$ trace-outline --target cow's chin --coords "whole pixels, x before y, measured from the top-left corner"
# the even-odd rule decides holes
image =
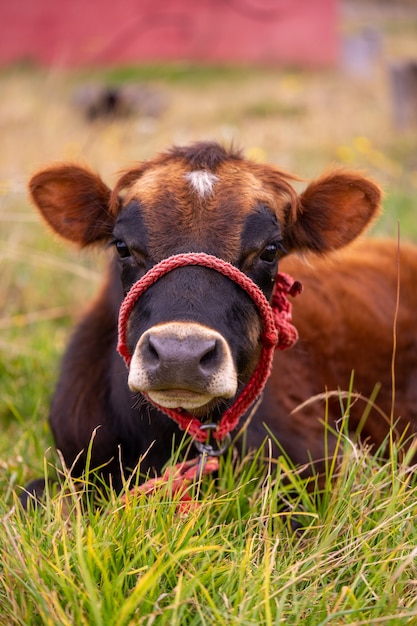
[[[150,400],[160,406],[169,409],[184,409],[198,417],[204,417],[221,399],[210,394],[181,389],[171,389],[167,390],[148,391],[147,394]]]

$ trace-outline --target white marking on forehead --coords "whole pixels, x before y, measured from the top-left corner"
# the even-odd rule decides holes
[[[185,174],[185,177],[189,182],[194,191],[202,198],[213,193],[214,186],[219,179],[212,173],[208,171],[204,170],[197,170]]]

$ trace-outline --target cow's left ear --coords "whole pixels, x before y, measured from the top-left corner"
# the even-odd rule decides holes
[[[41,171],[34,175],[28,184],[32,200],[44,218],[56,233],[82,247],[108,239],[111,235],[115,219],[109,207],[112,193],[99,176],[86,168],[77,165],[61,164]]]
[[[321,254],[345,246],[358,236],[372,221],[379,212],[382,194],[380,188],[370,180],[356,173],[343,170],[338,170],[328,174],[309,184],[293,207],[284,230],[284,244],[288,251],[311,251]]]

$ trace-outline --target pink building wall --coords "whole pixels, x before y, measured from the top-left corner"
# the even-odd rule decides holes
[[[63,0],[1,0],[0,5],[0,65],[29,59],[43,65],[71,67],[178,60],[214,63],[244,63],[318,65],[330,65],[336,62],[338,54],[337,0]]]

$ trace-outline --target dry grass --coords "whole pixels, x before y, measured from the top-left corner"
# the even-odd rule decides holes
[[[378,150],[385,152],[398,137],[392,126],[388,65],[393,58],[406,58],[414,54],[417,31],[417,16],[397,18],[357,9],[358,3],[351,3],[341,28],[346,35],[358,34],[365,26],[381,30],[380,48],[373,61],[370,75],[365,79],[353,77],[342,68],[326,72],[306,72],[279,69],[217,70],[179,67],[163,71],[159,68],[153,73],[147,69],[129,73],[112,71],[112,80],[120,81],[130,77],[135,82],[149,84],[161,93],[166,105],[160,118],[134,117],[118,123],[87,125],[71,101],[75,88],[81,84],[105,80],[105,74],[100,72],[64,75],[57,70],[41,72],[23,71],[7,71],[0,75],[2,97],[0,103],[0,121],[2,136],[2,150],[0,156],[0,169],[2,180],[11,182],[13,190],[20,189],[33,169],[54,159],[83,159],[109,177],[125,163],[145,158],[173,143],[182,143],[206,137],[227,141],[233,140],[268,160],[307,176],[316,174],[331,161],[337,159],[337,147],[350,144],[357,136],[366,136]]]
[[[374,79],[369,82],[350,80],[341,72],[302,72],[277,70],[219,71],[204,78],[205,70],[201,68],[201,78],[196,80],[194,71],[175,82],[159,80],[153,86],[165,99],[166,107],[160,118],[132,117],[112,123],[88,124],[71,102],[72,92],[79,83],[100,80],[100,76],[63,75],[59,73],[22,71],[0,75],[2,98],[0,104],[0,120],[2,135],[2,150],[0,156],[0,168],[4,189],[19,192],[32,171],[46,162],[65,159],[74,159],[88,162],[108,179],[122,166],[136,160],[145,159],[174,143],[184,143],[205,138],[214,138],[226,142],[235,141],[253,154],[305,176],[315,175],[330,162],[337,159],[337,147],[350,143],[358,136],[365,136],[379,149],[384,150],[394,138],[390,120],[388,89],[385,73],[378,67]],[[141,82],[141,73],[139,69],[137,81]]]

